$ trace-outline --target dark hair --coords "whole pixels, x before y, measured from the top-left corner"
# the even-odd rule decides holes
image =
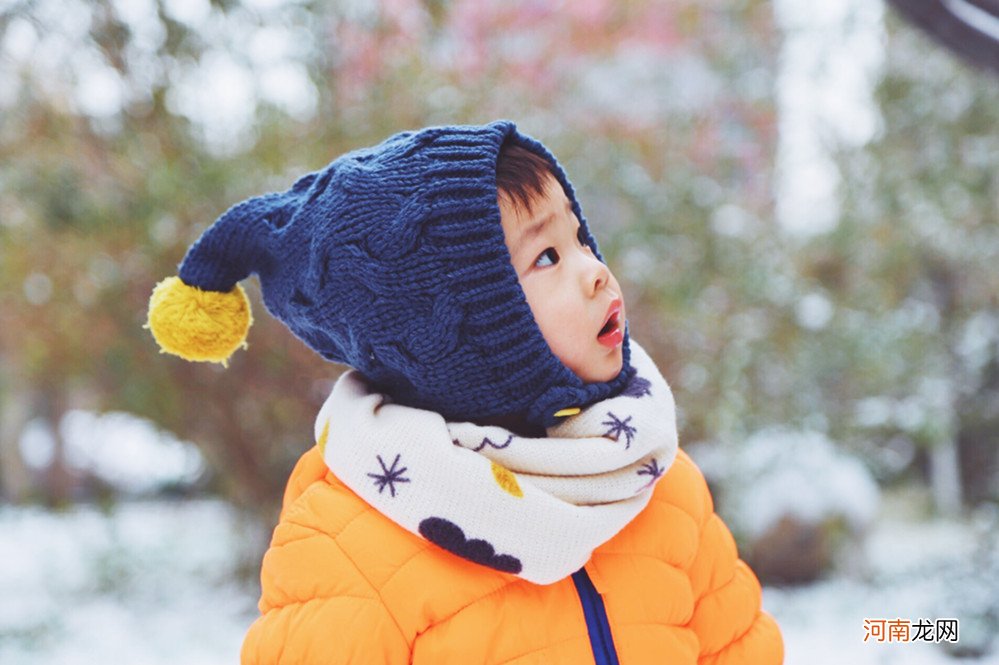
[[[543,157],[523,147],[508,139],[501,145],[496,166],[496,184],[499,196],[504,196],[516,207],[530,213],[532,209],[532,203],[544,196],[545,181],[547,177],[555,175],[551,164]]]

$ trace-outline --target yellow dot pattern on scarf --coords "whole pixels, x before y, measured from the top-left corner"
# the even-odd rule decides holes
[[[493,477],[500,488],[515,497],[519,498],[523,498],[523,493],[513,473],[504,467],[492,461],[491,465]]]
[[[317,445],[319,448],[321,455],[325,456],[325,449],[329,432],[329,421],[327,421],[317,441]]]

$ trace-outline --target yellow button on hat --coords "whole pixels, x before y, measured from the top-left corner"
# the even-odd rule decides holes
[[[568,407],[570,408],[565,408],[558,411],[553,415],[556,417],[565,417],[577,415],[581,412],[581,407]]]

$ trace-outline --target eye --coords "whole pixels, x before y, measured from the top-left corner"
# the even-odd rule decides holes
[[[589,249],[589,246],[587,242],[587,236],[584,229],[581,225],[577,228],[577,232],[576,234],[578,242],[586,248]]]
[[[535,267],[545,267],[557,264],[559,260],[559,256],[556,250],[550,247],[545,250],[540,254],[535,263]]]

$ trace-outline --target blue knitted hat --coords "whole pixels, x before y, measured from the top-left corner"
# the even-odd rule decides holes
[[[323,358],[356,368],[400,403],[436,411],[451,420],[477,420],[514,415],[536,425],[551,426],[563,409],[588,405],[620,391],[632,375],[627,334],[624,342],[622,371],[610,382],[584,383],[552,353],[535,321],[505,245],[497,199],[496,164],[500,146],[508,139],[548,160],[583,227],[587,242],[601,259],[568,179],[554,157],[538,142],[518,132],[513,122],[499,121],[487,125],[436,127],[396,134],[377,146],[344,154],[322,170],[302,177],[287,191],[254,197],[230,208],[189,249],[179,269],[179,280],[196,292],[234,292],[239,281],[257,273],[267,310]],[[171,352],[154,322],[155,301],[150,310],[150,326],[164,350]],[[175,316],[159,328],[177,328]],[[232,301],[242,312],[245,295]]]

